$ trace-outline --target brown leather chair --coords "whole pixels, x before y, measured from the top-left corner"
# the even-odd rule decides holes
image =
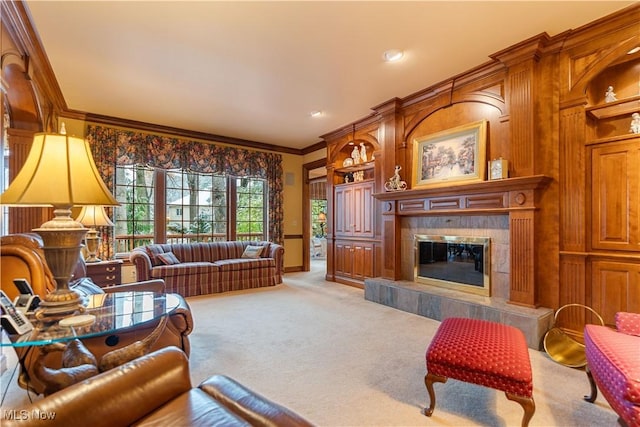
[[[32,233],[6,235],[0,238],[0,266],[3,291],[12,299],[19,293],[11,283],[16,278],[25,278],[30,282],[35,293],[41,296],[55,289],[55,282],[45,260],[40,236]],[[171,314],[161,334],[151,347],[151,351],[169,346],[177,346],[188,356],[190,352],[190,344],[188,336],[193,328],[193,318],[188,304],[181,295],[176,295],[180,301],[178,308]],[[160,320],[146,323],[144,326],[114,334],[83,339],[82,343],[99,361],[104,354],[142,340],[150,335],[159,324]],[[90,279],[85,277],[86,271],[84,261],[80,258],[71,286],[95,289],[99,292],[144,291],[164,292],[164,281],[154,280],[121,285],[102,289],[91,283]],[[21,364],[21,371],[18,381],[20,386],[38,394],[48,393],[47,386],[37,379],[34,374],[34,364],[40,356],[40,351],[34,347],[21,347],[15,349]],[[61,366],[61,352],[49,352],[43,361],[47,367],[58,370]]]
[[[225,375],[214,375],[194,388],[191,384],[188,360],[178,348],[168,347],[134,360],[55,393],[24,408],[17,408],[15,419],[4,416],[3,426],[81,426],[106,427],[132,425],[141,426],[198,426],[311,427],[310,423],[292,411],[254,392]]]

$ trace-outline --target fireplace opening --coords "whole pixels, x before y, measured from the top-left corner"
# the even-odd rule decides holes
[[[486,296],[490,296],[490,239],[485,237],[443,236],[425,235],[414,235],[415,248],[414,279],[417,282]]]

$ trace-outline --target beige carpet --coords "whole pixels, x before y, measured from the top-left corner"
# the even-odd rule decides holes
[[[216,371],[230,375],[251,388],[294,410],[320,426],[519,426],[523,412],[521,406],[507,399],[502,392],[453,380],[436,385],[437,406],[431,419],[420,414],[428,399],[423,380],[425,372],[424,356],[426,347],[438,326],[439,322],[363,300],[363,290],[323,281],[323,272],[286,274],[283,286],[233,294],[191,298],[189,302],[195,314],[196,327],[192,335],[191,367],[195,384]],[[537,408],[530,426],[605,426],[617,424],[617,417],[600,395],[594,405],[581,400],[590,391],[585,372],[557,365],[544,352],[530,351],[534,380],[534,397]]]
[[[324,272],[317,270],[311,273],[286,274],[284,285],[256,290],[189,298],[196,325],[191,337],[192,351],[190,359],[193,383],[198,383],[213,373],[224,373],[271,399],[288,407],[320,426],[520,426],[523,410],[517,403],[508,400],[502,392],[453,380],[435,386],[438,401],[433,416],[428,418],[420,414],[428,399],[423,380],[425,370],[424,355],[426,347],[438,326],[439,322],[363,300],[363,290],[323,281]],[[530,351],[534,380],[534,397],[537,407],[530,426],[615,426],[618,418],[600,395],[593,405],[581,399],[590,390],[585,372],[557,365],[542,352]],[[27,400],[25,392],[11,384],[2,409],[15,408]],[[2,378],[3,393],[9,377],[6,373]]]

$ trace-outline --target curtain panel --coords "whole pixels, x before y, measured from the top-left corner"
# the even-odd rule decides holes
[[[240,177],[262,178],[266,180],[268,189],[268,221],[269,240],[283,245],[283,186],[282,155],[274,153],[253,151],[234,147],[221,146],[213,144],[95,125],[88,125],[87,136],[97,167],[105,183],[111,191],[115,192],[115,165],[127,165],[142,164],[161,169],[184,169],[196,172],[222,174]],[[113,245],[103,245],[100,255],[104,260],[113,258]],[[104,235],[108,235],[108,242],[113,240],[113,228],[104,229]]]

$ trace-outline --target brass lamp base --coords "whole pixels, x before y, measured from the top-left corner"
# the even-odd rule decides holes
[[[43,240],[43,247],[45,258],[56,282],[56,290],[46,295],[35,313],[36,319],[46,322],[52,322],[85,310],[80,295],[76,292],[70,289],[68,284],[79,258],[83,239],[87,231],[81,224],[73,220],[70,216],[70,209],[56,209],[54,212],[56,216],[53,220],[47,222],[40,228],[32,230],[41,236]]]
[[[88,255],[84,262],[91,263],[99,262],[102,260],[97,257],[97,252],[100,242],[100,237],[98,231],[92,228],[87,232],[85,239],[86,244],[86,248]]]

